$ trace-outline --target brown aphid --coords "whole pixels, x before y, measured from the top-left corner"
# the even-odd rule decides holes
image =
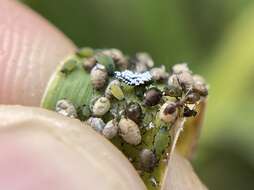
[[[140,166],[141,170],[148,172],[151,172],[152,171],[156,164],[156,156],[153,151],[152,151],[149,149],[143,149],[140,153]]]
[[[58,100],[55,107],[56,112],[60,114],[71,118],[75,118],[77,117],[77,113],[75,107],[72,103],[72,102],[66,99],[60,99],[62,100]]]
[[[173,103],[168,104],[164,110],[163,113],[166,114],[174,114],[172,113],[176,112],[176,107],[177,105],[176,104],[172,102]]]
[[[140,121],[142,117],[142,111],[141,107],[138,103],[134,102],[132,102],[128,104],[125,111],[126,116],[138,124],[139,124]]]
[[[144,52],[140,52],[136,54],[136,59],[137,57],[138,61],[143,63],[149,68],[153,67],[154,66],[154,62],[150,55],[148,53]]]
[[[158,81],[163,81],[169,77],[169,75],[166,71],[166,69],[164,65],[160,67],[158,67],[152,68],[150,71],[150,72],[152,76],[153,80]]]
[[[129,64],[127,60],[121,51],[117,49],[109,49],[105,50],[101,51],[103,52],[99,52],[101,53],[108,56],[112,57],[113,60],[120,70],[124,70],[128,68],[128,64]]]
[[[95,65],[91,71],[90,78],[91,76],[91,82],[94,88],[98,90],[104,87],[107,81],[108,77],[108,76],[105,66],[98,64],[96,66]]]
[[[194,91],[200,94],[200,96],[207,96],[208,94],[208,88],[206,83],[205,82],[204,78],[198,75],[194,75],[193,78],[194,79],[193,90]]]
[[[153,67],[154,63],[153,59],[151,57],[148,53],[142,52],[138,53],[137,53],[134,58],[132,58],[131,62],[133,63],[135,72],[142,73],[148,70]]]
[[[169,102],[171,101],[164,103],[160,109],[159,116],[159,118],[163,121],[167,123],[171,123],[174,122],[178,114],[178,110],[177,107],[178,105],[174,102]]]
[[[110,120],[105,126],[102,131],[102,133],[107,139],[111,139],[117,135],[118,129],[118,122],[117,124],[116,120]]]
[[[91,117],[85,122],[89,125],[93,128],[93,129],[99,133],[102,133],[103,129],[104,129],[105,125],[104,121],[100,118],[95,117]]]
[[[187,72],[191,73],[190,69],[188,67],[187,63],[179,63],[181,64],[177,64],[172,67],[172,70],[174,74],[178,74],[183,72]]]
[[[90,72],[95,65],[96,65],[96,61],[95,57],[88,57],[90,58],[85,58],[83,61],[83,65],[84,69],[88,72]]]
[[[162,94],[160,90],[156,88],[152,88],[150,89],[145,93],[144,104],[147,106],[153,106],[157,105],[160,101],[162,97]]]
[[[192,73],[187,72],[183,72],[178,74],[177,75],[178,80],[180,83],[180,85],[185,87],[186,89],[191,88],[194,82],[193,78],[191,74]]]
[[[206,86],[197,84],[193,87],[193,91],[194,91],[200,94],[200,96],[203,96],[204,97],[208,95],[208,90]]]
[[[123,139],[126,142],[132,145],[138,145],[141,141],[141,135],[139,127],[135,122],[130,119],[122,118],[119,122],[119,129],[120,135]]]
[[[168,85],[171,86],[171,85],[175,86],[179,86],[184,89],[188,89],[191,88],[194,82],[193,78],[191,74],[192,73],[186,72],[182,72],[180,73],[171,75],[168,80]]]
[[[108,98],[104,97],[101,97],[97,100],[96,100],[94,104],[92,109],[93,115],[98,116],[96,117],[100,117],[107,113],[109,111],[111,104],[110,106],[110,102]]]
[[[200,95],[197,93],[191,93],[187,95],[186,98],[186,102],[190,104],[194,104],[200,100]]]

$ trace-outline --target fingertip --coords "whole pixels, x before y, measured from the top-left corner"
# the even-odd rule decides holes
[[[6,0],[1,0],[0,3],[0,60],[0,79],[1,83],[0,88],[0,103],[5,104],[18,104],[38,106],[48,80],[55,69],[57,64],[66,56],[75,50],[75,45],[58,30],[44,19],[40,16],[28,8],[18,2]]]

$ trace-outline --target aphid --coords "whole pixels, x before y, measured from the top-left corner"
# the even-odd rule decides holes
[[[135,57],[132,62],[134,62],[135,66],[135,71],[139,73],[145,72],[146,71],[150,68],[153,67],[154,63],[154,62],[150,56],[150,55],[144,52],[140,52],[142,53],[137,53]]]
[[[197,111],[193,110],[192,110],[187,106],[185,106],[184,109],[183,116],[186,117],[195,117],[197,113]]]
[[[153,80],[158,81],[163,81],[168,78],[169,74],[167,73],[164,65],[160,67],[158,67],[152,68],[150,71],[150,72],[152,76]]]
[[[165,114],[172,114],[176,112],[176,104],[174,102],[170,102],[170,104],[169,102],[163,112]]]
[[[56,112],[63,115],[71,118],[75,118],[77,117],[77,113],[75,108],[71,101],[70,101],[66,99],[60,99],[62,100],[58,100],[55,107]]]
[[[160,90],[156,88],[151,88],[145,93],[144,98],[144,104],[147,106],[153,106],[157,105],[160,101],[162,97],[162,94]]]
[[[181,90],[180,86],[171,85],[167,86],[164,90],[164,94],[167,96],[176,97],[181,97],[182,95],[182,88]]]
[[[128,70],[126,70],[122,72],[116,71],[115,72],[115,78],[116,78],[129,85],[138,86],[146,83],[150,81],[151,81],[152,77],[150,73],[151,72],[137,73],[133,73],[135,72]]]
[[[129,65],[127,60],[121,51],[117,49],[108,49],[106,50],[102,50],[101,53],[108,56],[112,57],[112,58],[117,66],[120,70],[126,70],[128,68],[128,64]]]
[[[138,145],[141,141],[141,137],[140,130],[138,126],[135,122],[130,119],[122,118],[119,123],[120,136],[124,139],[123,140],[130,144],[134,145]]]
[[[98,64],[104,65],[109,75],[113,75],[115,68],[115,64],[112,58],[112,57],[106,55],[100,54],[98,55],[96,55],[96,60]]]
[[[122,118],[125,114],[124,104],[117,104],[113,103],[110,110],[110,113],[113,117],[114,118],[118,121]]]
[[[186,101],[186,103],[193,104],[194,104],[198,101],[200,100],[200,95],[197,93],[191,93],[189,94],[185,97]]]
[[[79,106],[77,109],[78,118],[82,121],[83,121],[89,118],[91,115],[92,114],[90,109],[89,106],[90,105],[81,105],[83,106]]]
[[[65,74],[68,74],[75,70],[77,67],[78,61],[74,59],[68,59],[63,65],[61,69],[61,72]]]
[[[95,65],[96,65],[96,61],[95,57],[88,57],[90,58],[85,58],[83,61],[83,68],[88,72],[90,72]]]
[[[111,139],[117,135],[118,129],[119,128],[116,120],[110,120],[103,129],[102,133],[107,139]]]
[[[193,78],[191,74],[192,73],[186,72],[182,72],[180,73],[171,75],[169,78],[168,83],[169,86],[180,86],[183,90],[190,89],[192,86],[194,82]]]
[[[90,101],[89,104],[89,108],[92,113],[93,107],[95,103],[101,96],[93,96]]]
[[[143,149],[140,153],[140,166],[143,171],[150,172],[152,171],[156,164],[156,156],[152,150],[148,149]]]
[[[102,116],[109,111],[110,107],[110,100],[109,102],[108,98],[104,97],[100,97],[94,104],[92,109],[93,115],[98,116]]]
[[[89,47],[86,47],[79,49],[76,53],[79,57],[86,58],[93,56],[94,52],[95,51],[91,48]]]
[[[111,90],[111,94],[117,99],[119,100],[123,100],[124,99],[124,95],[122,90],[120,86],[118,85],[113,85],[115,84],[111,85],[110,90]]]
[[[138,103],[134,102],[132,102],[128,104],[125,111],[126,116],[137,123],[138,125],[140,121],[142,116],[142,111],[141,107]]]
[[[182,72],[178,74],[177,73],[177,77],[179,82],[182,88],[183,87],[185,88],[183,89],[187,89],[191,88],[194,83],[193,77],[192,77],[191,73],[187,72]]]
[[[91,117],[87,120],[87,124],[91,126],[94,130],[100,133],[102,133],[103,129],[105,126],[105,125],[104,121],[100,118],[95,117]]]
[[[182,64],[177,64],[172,67],[172,70],[174,74],[178,74],[183,72],[187,72],[191,73],[190,69],[188,67],[187,63],[180,63]]]
[[[175,120],[178,114],[177,105],[175,102],[168,102],[164,103],[160,109],[159,116],[159,118],[163,121],[167,123],[173,123]]]
[[[169,145],[170,141],[169,131],[168,131],[166,127],[161,127],[163,128],[160,128],[156,135],[154,139],[154,146],[153,144],[155,152],[158,157],[159,158],[164,152]]]
[[[119,89],[121,85],[119,80],[116,79],[116,80],[111,81],[108,85],[105,91],[105,96],[108,98],[112,98],[113,96],[111,89],[112,86],[119,86]]]
[[[107,81],[108,77],[108,76],[105,66],[98,64],[96,66],[95,65],[91,71],[90,78],[91,76],[91,82],[94,88],[98,90],[104,87]]]
[[[203,77],[202,77],[198,75],[193,75],[194,84],[193,85],[193,91],[194,91],[200,94],[200,96],[207,96],[208,94],[208,88]]]

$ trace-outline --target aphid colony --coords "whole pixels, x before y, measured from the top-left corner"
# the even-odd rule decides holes
[[[89,105],[83,105],[76,108],[68,99],[62,99],[57,102],[55,110],[59,113],[73,118],[77,118],[87,123],[96,131],[112,141],[132,162],[143,178],[146,184],[153,186],[159,181],[160,176],[154,174],[158,170],[158,166],[167,159],[167,151],[170,144],[170,138],[169,131],[178,118],[191,117],[198,114],[194,107],[208,94],[207,86],[203,78],[197,75],[193,75],[186,64],[180,64],[174,65],[169,73],[166,70],[165,66],[158,67],[154,67],[154,62],[148,54],[144,53],[138,53],[133,57],[124,56],[122,52],[116,49],[96,50],[88,48],[83,48],[77,52],[77,56],[82,60],[83,68],[89,73],[92,86],[94,90],[93,97],[90,101]],[[67,75],[74,67],[68,66],[69,70],[62,70]]]

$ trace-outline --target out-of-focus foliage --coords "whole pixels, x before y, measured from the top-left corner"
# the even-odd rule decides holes
[[[200,162],[196,166],[200,168],[201,176],[208,179],[216,178],[215,183],[219,189],[253,189],[254,159],[254,117],[254,103],[253,99],[254,95],[253,83],[254,79],[254,56],[253,52],[254,48],[254,38],[252,34],[254,33],[254,4],[248,7],[225,32],[224,37],[214,54],[216,55],[211,58],[211,64],[212,66],[208,74],[211,85],[209,107],[205,127],[203,131],[202,141],[202,148],[198,157]]]
[[[195,0],[191,1],[185,0],[160,0],[156,1],[148,0],[74,0],[23,0],[29,5],[47,18],[67,35],[79,46],[108,47],[117,47],[130,54],[139,51],[147,51],[152,54],[157,63],[162,64],[171,65],[177,62],[186,61],[193,63],[193,68],[198,69],[197,63],[200,63],[209,53],[211,49],[216,43],[220,39],[220,35],[226,25],[228,25],[249,0],[236,1],[228,0]]]
[[[200,176],[210,189],[222,190],[227,189],[253,189],[254,185],[254,103],[253,99],[254,95],[254,46],[254,3],[250,0],[149,0],[39,0],[23,0],[27,4],[40,13],[59,28],[79,46],[104,47],[114,47],[119,48],[130,54],[139,51],[146,51],[150,53],[158,64],[164,64],[168,66],[178,62],[186,61],[190,63],[190,67],[201,74],[206,76],[211,87],[209,96],[208,111],[197,157],[194,163]]]
[[[213,142],[215,137],[227,140],[231,140],[244,146],[240,148],[243,152],[254,161],[254,151],[247,151],[245,150],[254,147],[254,126],[253,121],[254,111],[253,107],[254,103],[253,99],[254,95],[254,74],[254,52],[253,54],[254,46],[254,3],[237,19],[232,26],[230,26],[224,36],[224,40],[220,44],[210,62],[212,66],[207,74],[211,88],[210,92],[211,96],[209,103],[208,115],[206,125],[203,131],[202,141],[209,143]],[[241,139],[239,135],[243,135]]]

